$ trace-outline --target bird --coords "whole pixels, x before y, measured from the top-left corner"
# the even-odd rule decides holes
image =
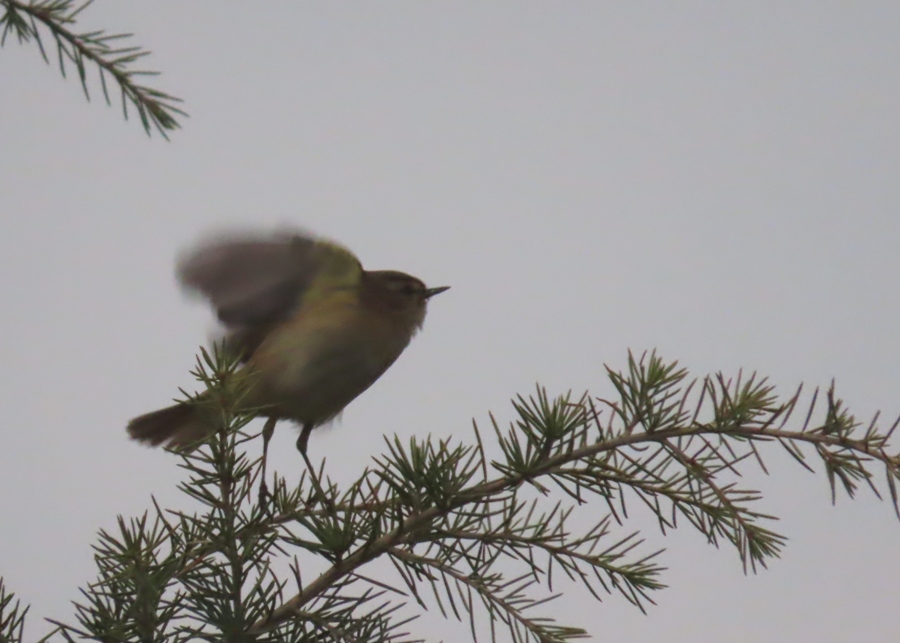
[[[355,255],[341,245],[301,231],[283,230],[272,233],[227,233],[210,236],[182,257],[177,267],[177,278],[186,290],[207,299],[226,330],[220,344],[226,354],[237,357],[243,371],[251,373],[251,386],[238,405],[270,419],[271,431],[278,420],[291,420],[301,427],[297,448],[305,458],[311,430],[336,418],[349,403],[371,386],[397,359],[423,325],[429,300],[450,286],[428,288],[420,279],[396,270],[366,271]],[[142,444],[188,450],[219,429],[214,416],[204,407],[202,396],[135,417],[126,425],[129,436]]]

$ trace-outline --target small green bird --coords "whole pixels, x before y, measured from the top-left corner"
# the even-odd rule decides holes
[[[241,405],[257,409],[270,420],[289,419],[303,426],[296,446],[305,455],[310,431],[336,417],[351,401],[372,385],[401,354],[424,322],[428,300],[449,287],[427,288],[421,280],[398,271],[366,271],[349,249],[305,234],[280,233],[267,236],[234,235],[215,238],[201,244],[181,261],[177,273],[182,285],[208,299],[227,331],[222,344],[227,352],[237,355],[253,375],[252,385]],[[134,418],[126,428],[132,439],[154,446],[186,447],[216,431],[217,425],[200,404],[181,403]]]

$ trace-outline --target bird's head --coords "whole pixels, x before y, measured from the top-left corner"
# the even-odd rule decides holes
[[[362,293],[364,303],[376,309],[398,317],[415,328],[420,327],[424,320],[428,299],[447,290],[450,286],[428,288],[420,279],[399,271],[384,270],[363,272]]]

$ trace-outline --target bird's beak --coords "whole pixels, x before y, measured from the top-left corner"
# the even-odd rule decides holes
[[[449,289],[449,286],[443,286],[441,287],[430,288],[425,290],[425,298],[426,300]]]

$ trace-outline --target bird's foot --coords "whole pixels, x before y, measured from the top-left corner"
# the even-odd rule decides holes
[[[274,432],[274,428],[278,421],[278,417],[269,417],[266,422],[261,433],[263,440],[263,448],[261,472],[261,478],[258,496],[258,505],[261,510],[268,511],[271,498],[271,495],[268,489],[266,481],[267,455],[269,442]]]
[[[307,454],[308,439],[313,427],[312,425],[306,424],[303,427],[296,443],[297,448],[305,462],[315,494],[310,500],[310,506],[317,501],[321,502],[329,512],[333,513],[335,508],[334,502],[325,492],[321,484],[319,477]]]

